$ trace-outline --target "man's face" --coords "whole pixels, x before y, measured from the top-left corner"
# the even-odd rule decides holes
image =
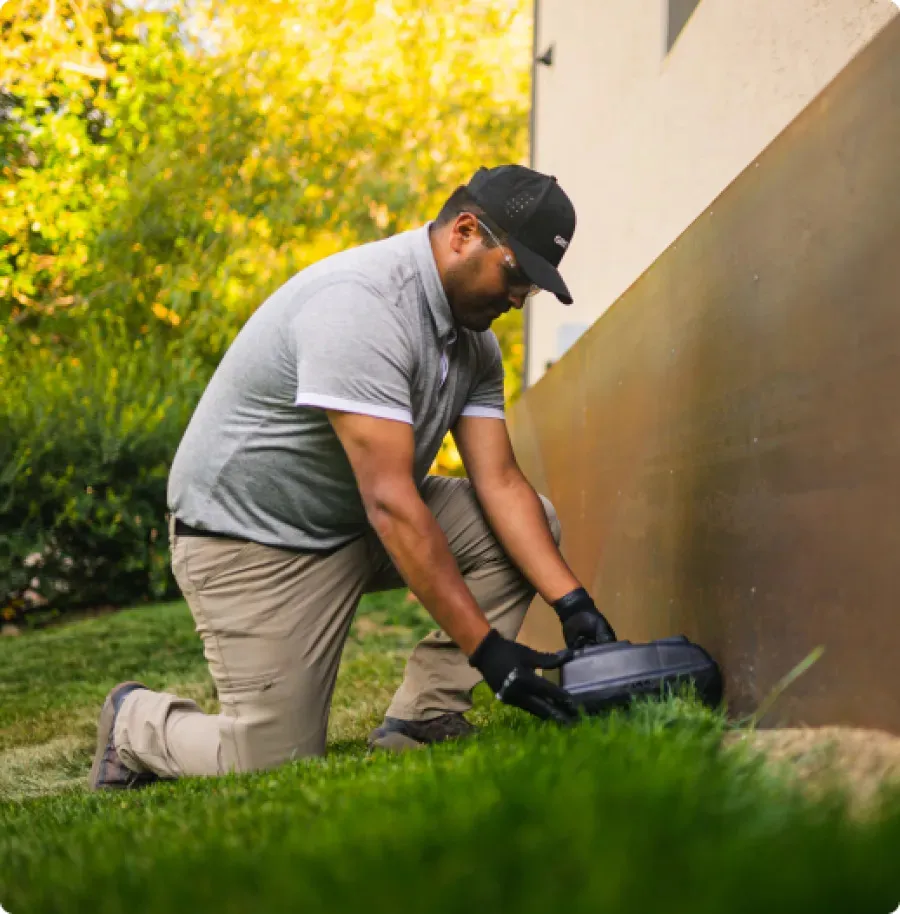
[[[445,273],[445,288],[452,313],[458,325],[474,331],[486,331],[494,321],[512,308],[522,308],[530,289],[529,284],[521,280],[510,267],[511,252],[503,246],[486,246],[476,217],[468,212],[459,215],[451,227],[450,242],[453,258]]]

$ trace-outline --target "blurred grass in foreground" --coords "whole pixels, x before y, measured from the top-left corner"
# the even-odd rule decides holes
[[[159,687],[180,682],[212,710],[216,705],[189,614],[182,603],[126,612],[0,642],[0,735],[8,748],[0,757],[0,787],[7,759],[7,794],[59,794],[0,803],[0,904],[13,912],[178,912],[472,910],[531,912],[841,910],[890,912],[900,900],[900,794],[887,794],[874,814],[862,820],[849,815],[845,795],[833,792],[812,800],[748,752],[721,749],[722,719],[680,700],[648,705],[561,731],[492,702],[483,687],[472,718],[485,728],[476,740],[400,757],[366,756],[365,731],[379,719],[402,671],[404,651],[429,627],[421,609],[398,592],[367,598],[354,625],[337,689],[328,758],[298,762],[268,773],[162,784],[137,794],[97,795],[84,792],[93,723],[105,690],[117,679],[133,675]],[[55,760],[28,789],[9,790],[9,758],[16,753],[40,753],[47,738],[74,740],[67,781]]]

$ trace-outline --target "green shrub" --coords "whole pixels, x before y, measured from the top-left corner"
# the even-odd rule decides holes
[[[7,621],[41,622],[71,609],[140,602],[177,594],[168,565],[168,539],[165,525],[167,476],[172,457],[206,380],[185,351],[176,350],[173,344],[147,338],[127,340],[108,320],[88,322],[79,345],[63,354],[47,349],[0,357],[3,382],[0,392],[0,615]]]

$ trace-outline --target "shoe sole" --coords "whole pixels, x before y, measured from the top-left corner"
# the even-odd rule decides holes
[[[131,681],[118,684],[108,694],[102,707],[98,722],[96,748],[89,779],[89,786],[90,790],[115,789],[99,783],[101,769],[105,753],[112,734],[115,718],[115,699],[117,695],[124,687],[135,685],[145,688],[142,683]]]
[[[370,749],[380,749],[392,752],[399,753],[414,750],[418,750],[426,748],[426,744],[413,739],[397,731],[393,731],[371,740],[369,744]]]

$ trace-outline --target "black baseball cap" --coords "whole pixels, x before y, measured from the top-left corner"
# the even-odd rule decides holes
[[[508,237],[505,242],[514,253],[518,264],[531,281],[540,288],[552,292],[564,305],[572,304],[572,297],[557,268],[572,239],[576,224],[575,210],[569,198],[557,183],[556,178],[519,165],[506,165],[493,168],[479,168],[466,187],[471,197]]]

